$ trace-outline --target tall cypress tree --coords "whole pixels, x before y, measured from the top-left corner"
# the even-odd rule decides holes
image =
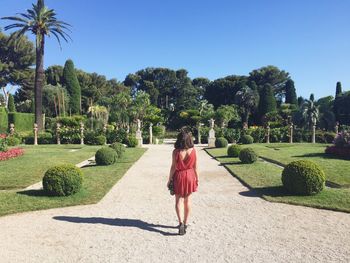
[[[260,116],[264,116],[266,113],[276,111],[276,107],[277,107],[276,103],[276,99],[273,92],[273,88],[271,84],[265,84],[262,89],[261,91],[259,105],[259,112]]]
[[[286,95],[285,102],[291,104],[298,105],[297,97],[295,88],[293,79],[292,81],[290,78],[286,83],[285,90],[286,88]]]
[[[339,97],[337,96],[341,95],[342,91],[341,81],[340,83],[339,80],[336,84],[336,92],[335,97]]]
[[[69,59],[69,60],[66,61],[63,72],[63,81],[64,85],[68,92],[70,96],[70,101],[69,105],[70,111],[73,114],[80,114],[81,104],[81,88],[78,81],[74,67],[73,61]]]
[[[12,94],[9,94],[8,101],[8,108],[9,112],[15,112],[16,110],[14,100],[14,96],[13,98]]]

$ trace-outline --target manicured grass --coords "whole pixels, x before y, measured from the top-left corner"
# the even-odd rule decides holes
[[[246,186],[251,189],[249,192],[241,193],[242,195],[255,196],[260,196],[266,200],[274,202],[279,202],[297,205],[300,205],[333,210],[346,212],[350,212],[350,189],[335,189],[327,188],[317,195],[309,196],[294,196],[285,191],[282,185],[281,178],[282,168],[270,163],[259,160],[258,162],[251,164],[242,164],[238,158],[230,158],[226,157],[226,149],[207,149],[207,152],[221,163],[236,177]],[[259,148],[255,145],[248,145],[255,148]]]
[[[140,158],[145,151],[143,148],[128,148],[122,158],[118,160],[118,162],[109,166],[89,166],[82,169],[84,176],[83,186],[81,191],[74,195],[66,197],[50,197],[46,196],[44,191],[40,190],[14,191],[16,190],[0,191],[0,216],[22,212],[69,206],[78,205],[93,204],[98,202],[139,158]]]
[[[12,159],[4,161],[0,161],[0,190],[9,189],[22,189],[41,180],[44,173],[50,166],[69,163],[72,164],[76,164],[85,160],[95,155],[96,150],[102,146],[62,145],[46,145],[30,146],[21,146],[25,152],[22,156]]]
[[[332,182],[341,186],[350,186],[350,160],[344,160],[332,157],[324,153],[327,144],[315,144],[305,143],[301,144],[297,143],[293,144],[277,144],[271,143],[273,144],[253,144],[248,146],[256,150],[259,156],[274,160],[279,162],[284,165],[286,165],[291,162],[297,160],[303,159],[312,161],[320,165],[325,172],[327,181]]]

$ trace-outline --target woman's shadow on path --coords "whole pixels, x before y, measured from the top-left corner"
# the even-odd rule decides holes
[[[102,224],[114,226],[125,227],[134,227],[139,228],[146,231],[155,232],[161,234],[165,236],[174,236],[179,235],[176,233],[167,232],[157,229],[158,228],[166,228],[177,229],[177,227],[175,226],[169,226],[157,224],[152,224],[136,219],[111,218],[93,217],[86,217],[88,218],[80,217],[59,216],[55,216],[53,219],[61,221],[65,221],[73,223],[97,224]]]

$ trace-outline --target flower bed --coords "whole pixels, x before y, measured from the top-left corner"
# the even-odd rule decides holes
[[[338,156],[346,159],[350,159],[350,148],[348,147],[344,147],[328,146],[325,151],[326,154],[329,154]]]
[[[0,161],[3,161],[20,156],[24,154],[24,150],[21,148],[14,148],[10,149],[4,152],[0,152]]]

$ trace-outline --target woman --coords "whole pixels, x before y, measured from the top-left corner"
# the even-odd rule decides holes
[[[188,218],[190,211],[190,197],[191,193],[196,191],[198,186],[198,181],[197,160],[191,133],[185,131],[181,131],[177,136],[177,140],[175,144],[175,148],[172,154],[172,163],[170,171],[168,183],[167,182],[168,187],[172,180],[174,184],[175,202],[175,208],[179,223],[179,234],[183,235],[186,233]],[[183,199],[184,207],[184,221],[181,220],[180,207],[180,199]]]

